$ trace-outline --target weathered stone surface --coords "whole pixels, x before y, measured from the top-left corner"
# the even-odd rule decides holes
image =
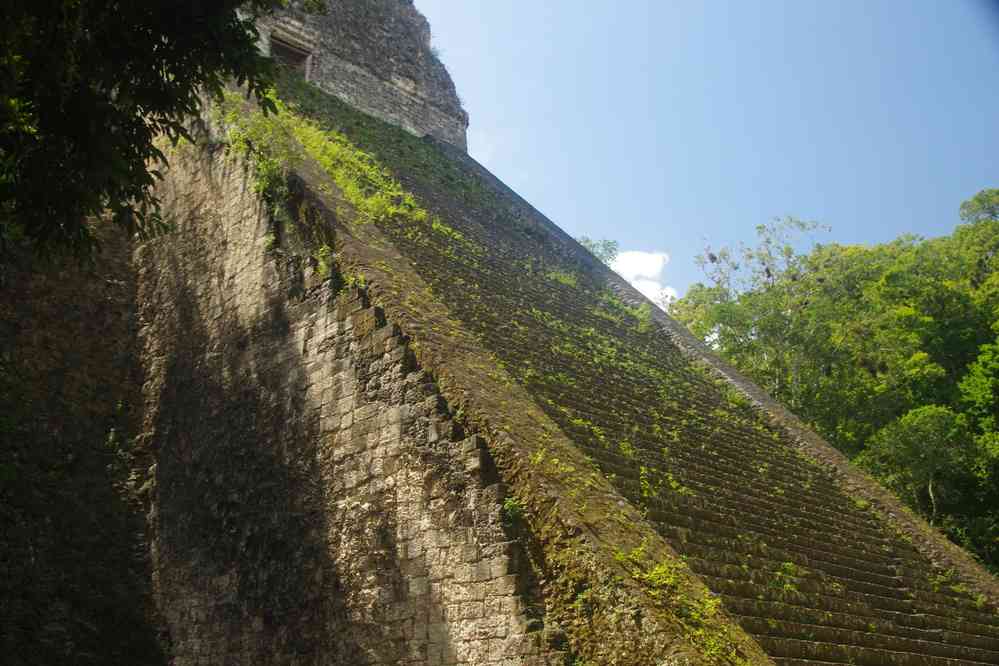
[[[431,47],[430,25],[410,0],[337,0],[330,3],[326,15],[309,15],[292,8],[278,16],[261,21],[262,47],[267,50],[272,38],[294,45],[313,54],[307,70],[309,80],[355,107],[421,136],[429,134],[465,150],[468,118],[457,95],[453,81]]]
[[[165,616],[176,666],[210,663],[435,664],[502,664],[542,656],[540,642],[530,640],[510,545],[501,520],[500,498],[483,473],[489,455],[481,438],[461,434],[429,376],[414,365],[403,334],[355,288],[333,293],[328,282],[302,293],[296,257],[266,250],[260,241],[268,232],[267,219],[240,168],[226,159],[186,164],[178,158],[162,193],[181,224],[171,236],[143,246],[137,254],[144,357],[163,360],[149,367],[144,388],[146,436],[158,453],[151,515],[157,600]]]
[[[141,509],[137,500],[149,462],[142,441],[133,442],[139,407],[138,394],[142,381],[134,323],[135,277],[130,264],[130,245],[122,236],[108,233],[108,224],[94,221],[91,228],[104,245],[98,265],[90,266],[59,255],[44,261],[9,240],[0,259],[0,630],[1,662],[14,666],[39,664],[118,665],[167,663],[158,642],[156,617],[149,612],[152,598]]]
[[[159,191],[177,229],[135,251],[132,268],[119,256],[109,263],[107,286],[68,273],[23,281],[38,304],[0,300],[0,368],[38,371],[23,405],[0,383],[1,427],[12,421],[8,405],[26,409],[14,421],[34,438],[18,444],[15,455],[31,457],[35,443],[53,445],[59,457],[36,456],[69,490],[51,493],[56,511],[94,507],[80,523],[0,504],[7,540],[0,547],[2,640],[12,663],[91,663],[256,664],[755,664],[999,664],[995,581],[761,393],[696,343],[560,230],[466,155],[450,121],[464,119],[436,65],[425,60],[426,27],[407,1],[352,0],[334,5],[331,19],[303,19],[294,12],[264,27],[286,42],[312,51],[319,84],[414,133],[430,132],[450,143],[417,139],[316,92],[312,109],[384,168],[427,210],[423,217],[365,219],[318,164],[296,162],[290,198],[272,221],[240,162],[218,148],[180,148]],[[115,448],[102,445],[119,399],[136,442],[131,479],[111,473]],[[151,572],[145,571],[133,508],[112,496],[124,488],[144,498]],[[93,561],[58,570],[64,543]],[[142,606],[153,596],[164,626],[162,652],[153,644],[158,618]],[[123,602],[101,617],[109,588]],[[445,120],[426,114],[420,98],[445,111]]]

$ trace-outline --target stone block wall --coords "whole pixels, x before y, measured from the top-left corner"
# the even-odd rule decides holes
[[[72,256],[39,257],[28,248],[9,241],[0,262],[0,651],[4,665],[73,664],[80,666],[157,665],[167,663],[158,643],[158,625],[153,614],[142,510],[137,498],[148,463],[142,445],[133,445],[142,379],[135,348],[134,307],[135,278],[130,263],[131,249],[123,234],[106,222],[93,220],[90,227],[103,246],[94,264],[77,262]]]
[[[541,613],[524,601],[532,595],[516,543],[508,536],[501,505],[504,494],[482,439],[456,425],[432,378],[416,366],[406,338],[358,288],[344,287],[293,247],[298,243],[293,228],[272,228],[241,166],[230,159],[189,152],[171,157],[171,171],[160,192],[178,224],[174,233],[137,250],[138,298],[146,370],[144,431],[158,458],[149,510],[156,596],[166,622],[174,664],[561,664],[561,655],[543,647],[535,618]]]
[[[414,6],[412,0],[338,0],[330,3],[326,15],[309,15],[292,8],[275,17],[259,21],[263,49],[268,50],[271,38],[281,39],[312,54],[308,67],[308,80],[357,108],[420,136],[430,135],[466,150],[467,113],[463,109],[450,76],[430,46],[430,26]]]

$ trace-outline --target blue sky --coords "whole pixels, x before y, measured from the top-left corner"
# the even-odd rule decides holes
[[[707,242],[715,246],[754,241],[755,226],[775,216],[791,215],[829,225],[833,231],[815,237],[821,242],[876,243],[910,232],[930,237],[950,233],[958,221],[958,205],[984,187],[999,187],[999,2],[988,0],[686,2],[626,0],[415,0],[431,24],[433,38],[470,115],[469,152],[572,235],[616,239],[631,253],[618,269],[629,279],[645,278],[645,290],[668,286],[681,292],[702,276],[692,260]]]

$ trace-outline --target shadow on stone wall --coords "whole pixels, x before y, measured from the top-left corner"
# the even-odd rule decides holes
[[[135,494],[142,470],[130,478],[133,466],[149,467],[132,447],[133,426],[141,377],[135,359],[134,280],[125,239],[96,230],[106,243],[94,266],[82,266],[69,259],[43,263],[26,252],[15,258],[0,289],[0,653],[5,664],[165,664],[150,611],[152,606],[141,510]]]
[[[280,223],[268,220],[241,162],[207,151],[175,155],[161,195],[176,219],[176,231],[138,250],[139,303],[146,370],[144,434],[156,451],[155,487],[149,497],[156,598],[170,632],[174,666],[208,663],[423,664],[445,663],[542,664],[538,638],[529,629],[500,512],[501,489],[480,439],[466,439],[429,374],[418,369],[405,337],[357,287],[346,288],[327,248],[337,246],[336,212],[306,196],[299,181],[291,181],[292,195]]]
[[[157,448],[155,531],[161,607],[170,625],[185,633],[172,636],[177,664],[220,657],[271,663],[290,658],[310,662],[321,655],[341,664],[340,655],[357,652],[343,628],[342,592],[337,571],[327,554],[325,496],[317,467],[318,411],[306,400],[307,376],[294,349],[285,299],[278,293],[267,294],[265,310],[249,325],[242,324],[232,306],[206,307],[204,284],[222,284],[218,266],[195,247],[200,239],[193,237],[157,246],[154,272],[158,292],[169,300],[172,320],[166,331],[157,332],[163,366],[158,372],[155,417],[150,424]],[[210,303],[228,302],[223,293]]]

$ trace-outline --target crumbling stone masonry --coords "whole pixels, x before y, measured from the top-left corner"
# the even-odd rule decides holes
[[[262,46],[267,52],[274,41],[308,54],[307,79],[355,107],[419,136],[431,135],[465,150],[468,114],[463,110],[451,78],[431,47],[430,23],[414,8],[412,0],[338,0],[330,3],[326,15],[309,15],[293,8],[277,16],[260,21]]]
[[[239,113],[208,115],[194,129],[202,141],[170,149],[170,167],[156,189],[174,230],[142,244],[110,244],[100,273],[35,271],[26,258],[0,280],[0,433],[12,439],[14,467],[0,467],[0,645],[11,664],[336,665],[808,666],[953,666],[999,664],[999,582],[625,283],[464,152],[465,117],[447,73],[429,50],[429,28],[409,0],[341,0],[323,17],[304,17],[294,10],[260,26],[280,57],[323,89],[292,75],[277,78],[276,94],[294,110],[266,120],[266,130],[226,148],[226,124],[263,120],[252,103],[236,95]],[[252,165],[260,156],[280,161],[288,178],[257,178]],[[282,122],[298,112],[316,129],[299,145]]]
[[[482,440],[456,426],[431,377],[416,367],[405,338],[356,287],[337,291],[294,257],[267,249],[268,218],[237,164],[222,160],[207,170],[174,168],[165,200],[182,221],[173,237],[141,248],[139,285],[145,355],[156,360],[147,374],[145,434],[160,451],[150,512],[157,598],[164,611],[176,666],[225,663],[410,664],[547,664],[537,631],[531,632],[516,567],[517,549],[506,533],[500,503],[504,494]]]

